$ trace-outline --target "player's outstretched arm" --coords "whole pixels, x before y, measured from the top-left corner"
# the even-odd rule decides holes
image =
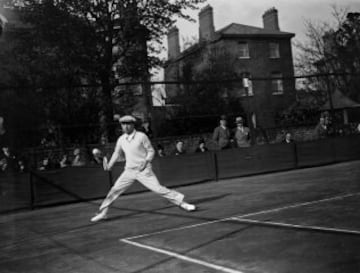
[[[118,141],[116,145],[115,149],[109,162],[107,162],[107,158],[105,157],[103,162],[104,170],[108,171],[111,170],[111,169],[118,159],[121,153],[123,152],[121,146],[120,141]]]

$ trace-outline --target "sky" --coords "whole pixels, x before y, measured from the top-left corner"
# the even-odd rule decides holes
[[[360,1],[348,0],[208,0],[206,4],[202,4],[202,7],[209,4],[213,7],[215,31],[231,23],[237,23],[255,26],[262,27],[262,15],[268,8],[275,7],[278,11],[280,29],[287,32],[291,32],[296,34],[295,39],[303,41],[305,37],[305,28],[304,24],[305,20],[310,20],[315,22],[324,21],[330,22],[334,20],[332,14],[332,6],[334,5],[340,8],[349,8],[349,11],[360,11]],[[182,37],[198,36],[198,22],[194,23],[190,23],[183,20],[179,20],[177,26],[180,31],[180,41],[182,41]],[[193,12],[188,12],[194,19],[198,19],[198,10]]]

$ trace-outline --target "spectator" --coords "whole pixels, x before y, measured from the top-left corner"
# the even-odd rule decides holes
[[[319,123],[316,127],[314,131],[315,136],[319,139],[323,139],[327,137],[328,133],[328,126],[326,125],[326,121],[324,117],[322,115],[319,120]]]
[[[18,171],[18,167],[19,167],[16,157],[12,153],[9,147],[3,147],[2,149],[2,153],[0,157],[0,159],[3,163],[2,164],[2,168],[4,172],[7,171],[13,172]]]
[[[69,160],[67,155],[65,154],[64,153],[59,163],[60,167],[60,168],[64,168],[70,166],[71,164],[71,162]]]
[[[145,119],[142,124],[141,128],[140,129],[141,132],[145,133],[148,137],[149,138],[151,139],[153,136],[153,134],[151,128],[150,122],[146,119]]]
[[[360,134],[360,122],[356,128],[356,133],[359,134]]]
[[[164,147],[160,144],[158,144],[157,147],[157,156],[160,157],[164,157],[165,155],[164,151]]]
[[[220,149],[226,149],[230,147],[230,132],[227,126],[226,116],[222,115],[220,119],[220,125],[214,129],[212,140],[217,144]]]
[[[237,117],[235,122],[236,122],[237,127],[235,128],[233,133],[235,141],[236,146],[241,148],[244,147],[250,147],[250,130],[249,128],[244,126],[244,122],[242,117]]]
[[[51,169],[50,159],[47,157],[43,159],[41,163],[41,164],[38,169],[41,171],[43,171]]]
[[[72,162],[72,166],[77,166],[75,167],[83,166],[85,165],[85,161],[82,156],[81,153],[80,149],[79,148],[75,148],[73,152],[74,158]]]
[[[7,168],[7,164],[6,159],[2,158],[0,160],[0,173],[1,173],[5,172]]]
[[[103,157],[102,153],[98,148],[94,148],[92,151],[92,158],[91,163],[95,164],[96,165],[102,165],[103,161]]]
[[[4,123],[4,119],[1,115],[0,117],[0,147],[3,147],[9,145],[8,136],[8,134],[5,128]]]
[[[197,153],[207,152],[208,150],[208,149],[205,144],[205,140],[204,139],[200,139],[199,142],[197,149],[194,151]]]
[[[175,151],[175,153],[173,154],[178,155],[182,155],[186,153],[185,149],[184,148],[184,142],[180,140],[176,142]]]
[[[18,161],[18,171],[21,173],[23,173],[27,171],[26,163],[24,162],[26,162],[25,158],[20,158]]]
[[[283,143],[288,144],[293,143],[294,141],[292,138],[292,136],[290,132],[286,132],[285,135],[285,139],[284,137]]]

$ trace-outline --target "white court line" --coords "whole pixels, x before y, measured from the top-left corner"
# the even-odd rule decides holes
[[[203,222],[201,223],[189,225],[173,228],[163,230],[129,237],[123,239],[130,240],[140,238],[166,233],[174,231],[177,231],[189,229],[197,227],[216,223],[230,221],[235,217],[239,218],[253,216],[267,213],[276,212],[283,210],[300,207],[330,201],[343,199],[349,197],[360,195],[360,192],[356,193],[336,196],[328,198],[313,201],[305,202],[277,208],[266,210],[259,211],[257,212],[240,215],[236,215],[216,220]]]
[[[344,229],[315,226],[309,225],[310,226],[305,225],[289,224],[279,222],[267,221],[254,220],[237,217],[233,217],[232,221],[233,220],[235,220],[241,223],[252,224],[258,224],[266,226],[283,227],[298,229],[305,230],[315,231],[328,232],[346,234],[356,235],[360,235],[360,231]]]
[[[166,250],[149,246],[144,244],[139,243],[127,240],[128,239],[122,239],[121,241],[125,243],[149,250],[169,256],[182,260],[207,267],[213,269],[228,273],[242,273],[244,272],[240,271],[222,266],[211,263],[197,259],[193,258],[180,254]]]

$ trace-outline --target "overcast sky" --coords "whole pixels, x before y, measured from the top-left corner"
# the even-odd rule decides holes
[[[348,0],[209,0],[206,2],[214,8],[214,17],[215,29],[217,30],[231,23],[238,23],[255,26],[262,27],[262,14],[269,8],[274,7],[278,10],[279,16],[279,21],[280,29],[288,32],[292,32],[296,34],[295,39],[303,40],[305,31],[304,20],[321,21],[330,21],[333,19],[332,14],[332,4],[340,8],[348,8],[352,11],[360,11],[360,1]],[[192,23],[179,21],[177,25],[180,30],[180,37],[198,36],[198,23]],[[193,18],[198,19],[197,15],[199,11],[189,13]]]

